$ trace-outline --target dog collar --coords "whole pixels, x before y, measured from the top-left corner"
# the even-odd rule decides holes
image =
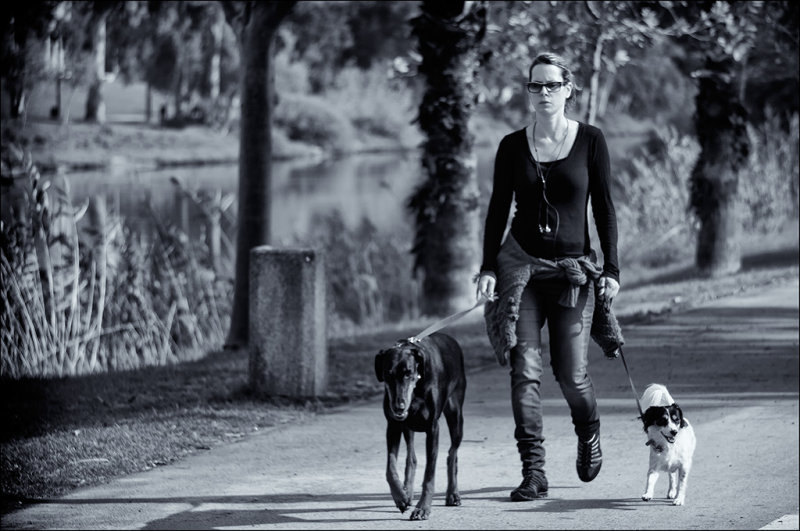
[[[649,439],[646,443],[646,446],[652,446],[654,451],[658,453],[662,453],[665,449],[662,445],[656,443],[653,439]]]

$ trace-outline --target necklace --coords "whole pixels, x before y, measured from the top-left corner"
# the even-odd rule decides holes
[[[542,200],[545,206],[543,214],[541,205],[540,204],[539,223],[538,227],[541,234],[549,234],[553,231],[550,226],[548,213],[550,208],[553,208],[555,215],[555,230],[557,236],[559,221],[558,211],[550,204],[547,198],[546,191],[546,185],[547,179],[552,168],[552,164],[548,165],[547,171],[543,173],[541,167],[539,160],[539,155],[535,140],[535,131],[537,122],[534,122],[532,133],[532,140],[535,156],[535,163],[537,174],[542,183]],[[555,158],[552,162],[559,160],[564,145],[569,131],[569,122],[567,122],[563,138],[561,140],[558,151]],[[552,240],[555,247],[555,235]]]
[[[535,120],[532,132],[532,142],[534,150],[536,161],[537,172],[545,183],[545,178],[541,176],[541,169],[539,161],[540,158],[536,144],[535,137],[535,132],[537,123]],[[555,158],[553,162],[560,159],[560,156],[567,137],[569,132],[569,122],[567,122],[564,134],[559,144],[559,148]],[[547,175],[549,175],[550,168],[548,167]]]

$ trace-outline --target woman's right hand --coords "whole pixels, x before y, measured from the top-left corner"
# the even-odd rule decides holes
[[[477,300],[481,300],[483,298],[487,300],[494,300],[494,295],[496,283],[496,278],[494,273],[490,272],[482,272],[479,277],[476,296]]]

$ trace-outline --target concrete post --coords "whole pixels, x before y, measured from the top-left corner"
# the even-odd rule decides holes
[[[327,355],[325,277],[323,256],[310,249],[279,249],[269,246],[260,246],[250,250],[249,291],[249,372],[251,388],[257,394],[274,396],[309,397],[321,395],[327,388]]]

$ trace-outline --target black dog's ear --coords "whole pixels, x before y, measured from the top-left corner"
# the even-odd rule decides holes
[[[386,351],[382,350],[375,356],[375,372],[378,382],[384,382],[383,369],[383,358]]]
[[[417,372],[420,378],[424,378],[425,368],[425,359],[421,349],[415,347],[412,351],[414,357],[417,364]]]

